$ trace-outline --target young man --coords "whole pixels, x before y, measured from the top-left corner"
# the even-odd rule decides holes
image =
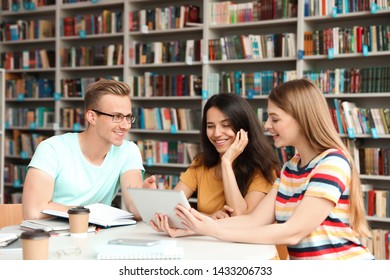
[[[141,154],[136,144],[125,139],[128,132],[135,119],[132,113],[129,86],[125,83],[113,80],[106,80],[102,79],[89,85],[86,91],[84,100],[85,110],[85,116],[88,123],[87,129],[80,133],[67,133],[52,137],[40,143],[29,165],[24,185],[23,196],[23,211],[24,219],[38,219],[47,217],[40,212],[45,209],[52,209],[64,211],[75,206],[96,203],[110,204],[120,188],[121,188],[126,208],[135,215],[136,219],[140,217],[126,189],[130,187],[156,188],[154,176],[147,178],[143,183],[143,169]]]

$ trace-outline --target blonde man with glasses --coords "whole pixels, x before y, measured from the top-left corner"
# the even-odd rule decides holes
[[[154,175],[142,181],[144,169],[139,148],[133,142],[126,140],[126,136],[135,118],[132,114],[132,109],[130,97],[130,88],[126,83],[118,81],[102,79],[89,85],[86,91],[84,100],[85,110],[85,116],[88,126],[85,131],[78,133],[67,133],[51,137],[40,143],[29,165],[23,188],[23,211],[24,219],[38,219],[47,217],[40,211],[47,209],[66,211],[71,207],[96,203],[111,204],[119,189],[121,189],[126,208],[139,220],[140,216],[126,190],[130,187],[156,188]]]

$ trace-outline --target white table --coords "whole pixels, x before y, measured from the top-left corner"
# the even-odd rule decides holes
[[[158,239],[162,240],[171,238],[165,234],[156,232],[148,225],[142,222],[139,222],[135,225],[109,228],[100,230],[98,233],[90,233],[87,238],[73,238],[69,236],[53,236],[50,238],[49,259],[67,259],[71,260],[84,259],[96,259],[96,248],[112,239],[119,238]],[[203,236],[188,237],[176,238],[177,245],[184,247],[184,260],[236,260],[241,259],[262,260],[271,259],[276,256],[276,249],[274,245],[266,245],[250,244],[226,242],[220,241],[214,238]],[[22,250],[6,251],[0,251],[0,260],[22,260]],[[18,226],[3,228],[1,231],[14,232],[19,231]]]

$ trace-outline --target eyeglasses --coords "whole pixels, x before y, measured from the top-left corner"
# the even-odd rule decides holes
[[[63,250],[61,250],[61,249],[54,252],[49,252],[50,259],[59,259],[63,257],[63,256],[68,257],[78,256],[81,255],[82,252],[80,248],[78,247],[74,247],[76,248],[67,248]]]
[[[102,112],[97,110],[91,109],[94,112],[103,115],[107,116],[112,117],[112,121],[116,123],[121,123],[125,117],[128,124],[132,123],[131,124],[135,122],[136,118],[136,117],[131,114],[125,115],[124,115],[120,113],[114,114],[110,114]]]

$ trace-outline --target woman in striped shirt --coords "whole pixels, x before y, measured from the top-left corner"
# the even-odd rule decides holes
[[[268,100],[268,118],[265,127],[271,134],[276,147],[294,146],[297,153],[293,158],[284,164],[280,176],[275,182],[273,188],[252,213],[245,215],[216,221],[199,213],[193,209],[187,210],[178,205],[177,213],[189,230],[200,234],[213,236],[219,239],[238,242],[270,244],[287,244],[289,253],[291,259],[374,259],[372,255],[358,238],[369,236],[369,228],[366,220],[358,174],[355,164],[347,149],[341,140],[333,124],[325,98],[319,89],[311,82],[303,78],[287,82],[273,89]]]

